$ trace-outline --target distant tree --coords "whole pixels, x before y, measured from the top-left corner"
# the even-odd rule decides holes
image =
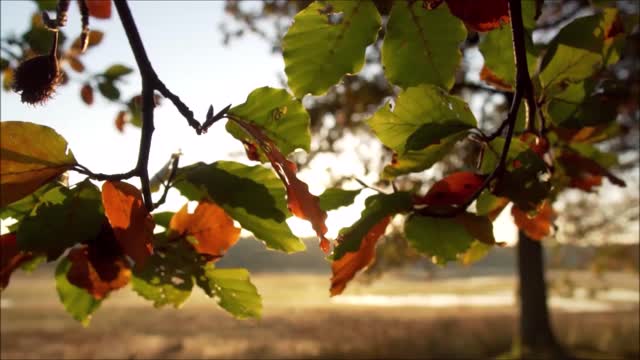
[[[110,292],[132,283],[134,291],[158,305],[181,305],[189,296],[195,283],[235,317],[259,317],[262,302],[245,269],[222,269],[213,265],[240,237],[234,220],[271,248],[287,252],[303,251],[305,245],[292,234],[285,221],[291,214],[310,221],[325,252],[332,252],[331,296],[340,295],[354,275],[374,261],[377,243],[395,216],[403,220],[393,241],[440,264],[455,260],[472,263],[496,245],[491,223],[510,202],[513,216],[521,232],[518,248],[521,316],[520,338],[524,356],[565,357],[551,330],[547,308],[541,240],[552,232],[554,217],[553,202],[567,189],[593,190],[605,180],[624,187],[624,182],[609,170],[617,165],[616,156],[605,149],[638,123],[638,89],[637,46],[626,39],[638,36],[637,6],[578,3],[589,15],[572,20],[547,42],[533,42],[533,30],[573,18],[560,14],[546,24],[539,19],[542,2],[511,0],[451,0],[387,1],[265,2],[260,12],[244,13],[239,2],[227,2],[226,10],[283,53],[288,90],[263,87],[250,92],[245,103],[215,113],[210,106],[202,123],[187,105],[164,84],[149,60],[126,0],[113,2],[131,45],[142,81],[141,94],[125,102],[115,121],[120,130],[126,122],[142,127],[137,166],[122,174],[99,174],[78,163],[63,138],[50,128],[32,123],[2,121],[0,217],[18,220],[1,239],[1,285],[5,288],[14,269],[42,260],[57,261],[56,282],[61,301],[75,318],[85,323]],[[84,24],[79,37],[65,49],[63,32],[70,0],[57,2],[37,1],[44,15],[34,14],[31,29],[20,37],[2,38],[3,85],[20,93],[24,102],[41,105],[64,82],[67,69],[83,73],[82,52],[100,42],[102,33],[89,31],[89,16],[109,18],[112,5],[109,1],[78,0]],[[343,230],[333,245],[326,237],[325,212],[351,204],[365,185],[359,189],[330,188],[317,198],[296,175],[297,165],[286,157],[298,148],[311,153],[300,162],[308,164],[316,153],[335,151],[346,131],[381,141],[389,156],[367,161],[365,170],[381,174],[359,220]],[[271,166],[248,166],[228,161],[180,166],[177,153],[156,176],[149,177],[148,161],[154,126],[154,109],[162,96],[173,104],[199,136],[218,120],[227,119],[226,131],[244,144],[248,159]],[[107,99],[119,101],[118,81],[133,70],[116,64],[97,75],[89,76],[81,90],[81,99],[90,106],[96,88]],[[503,118],[498,110],[479,124],[466,101],[473,96],[500,97],[492,104],[506,106]],[[169,188],[177,188],[186,199],[200,202],[193,215],[184,207],[176,212],[153,212],[165,200]],[[460,65],[464,49],[478,48],[485,59],[479,82],[470,81],[470,68]],[[69,188],[56,180],[68,170],[83,174],[88,179]],[[264,16],[275,18],[275,35],[262,30],[255,21]],[[445,175],[435,183],[421,173],[437,165]],[[141,190],[123,181],[133,177],[140,178]],[[244,31],[224,29],[227,41]],[[162,225],[168,231],[154,235],[154,225]],[[283,16],[296,14],[288,28]],[[89,180],[104,181],[101,190]],[[312,142],[309,129],[320,135]],[[151,195],[162,188],[155,202]]]

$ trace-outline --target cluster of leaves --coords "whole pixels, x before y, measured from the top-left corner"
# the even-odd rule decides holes
[[[285,220],[293,215],[310,222],[325,252],[332,250],[325,223],[326,212],[352,203],[361,190],[328,189],[318,197],[296,176],[297,166],[287,158],[295,149],[310,150],[309,115],[300,100],[307,94],[321,95],[348,74],[357,73],[363,66],[366,48],[376,40],[384,23],[377,7],[371,1],[332,1],[312,3],[296,15],[281,44],[290,91],[266,87],[255,89],[243,104],[230,108],[226,113],[228,133],[243,143],[249,159],[261,163],[253,166],[227,161],[173,168],[164,188],[176,188],[186,199],[199,203],[193,214],[186,206],[177,212],[151,213],[139,190],[125,182],[107,179],[100,189],[88,179],[69,188],[55,180],[69,169],[91,175],[74,157],[63,138],[49,127],[22,122],[1,122],[0,218],[18,220],[1,239],[1,277],[3,289],[16,267],[31,267],[37,261],[58,261],[56,284],[65,309],[85,323],[109,293],[131,283],[134,291],[158,306],[183,304],[196,284],[217,301],[219,305],[237,317],[259,317],[261,300],[245,269],[219,269],[213,265],[239,239],[240,231],[234,221],[271,249],[289,253],[304,250],[305,244],[292,233]],[[507,0],[494,0],[480,9],[473,0],[395,1],[387,14],[381,60],[387,80],[397,86],[400,92],[366,121],[381,142],[396,154],[380,176],[387,180],[428,169],[452,151],[456,143],[472,139],[482,144],[476,165],[446,175],[423,194],[396,190],[367,197],[361,218],[341,231],[330,258],[332,264],[331,295],[340,294],[355,275],[373,261],[377,242],[395,216],[403,216],[406,240],[413,249],[439,263],[460,259],[467,264],[482,257],[496,243],[491,223],[510,202],[516,224],[532,238],[541,239],[552,231],[554,197],[569,186],[589,191],[605,178],[615,184],[624,184],[608,170],[615,162],[615,156],[599,151],[595,143],[617,135],[615,100],[599,96],[599,88],[611,84],[595,75],[618,60],[628,24],[614,8],[569,23],[545,48],[536,48],[530,38],[535,25],[535,2],[523,2],[525,38],[529,67],[539,111],[528,115],[524,105],[519,113],[515,134],[485,136],[465,101],[450,94],[461,57],[459,47],[470,29],[484,32],[480,48],[485,60],[484,81],[502,89],[518,89],[514,58],[505,58],[513,45]],[[129,71],[117,67],[96,77],[99,91]],[[583,33],[594,35],[585,41]]]

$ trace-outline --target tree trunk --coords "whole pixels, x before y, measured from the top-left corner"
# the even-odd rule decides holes
[[[544,255],[541,241],[532,240],[521,231],[519,231],[518,254],[519,286],[520,306],[520,355],[524,358],[566,359],[568,357],[557,342],[552,330],[547,302],[547,292],[545,280]]]

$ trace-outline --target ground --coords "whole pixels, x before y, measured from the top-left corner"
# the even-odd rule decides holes
[[[513,304],[514,279],[508,276],[476,277],[428,280],[418,275],[388,275],[370,285],[358,282],[351,284],[343,297],[328,298],[328,277],[324,274],[261,273],[252,277],[264,298],[264,311],[262,320],[237,321],[219,309],[214,302],[197,291],[182,309],[155,309],[127,288],[115,293],[96,314],[86,329],[69,317],[58,302],[53,280],[46,268],[31,275],[17,273],[9,287],[2,295],[1,326],[1,359],[48,358],[373,358],[461,358],[494,357],[509,351],[516,324],[516,308]],[[639,344],[638,299],[632,295],[638,292],[637,274],[609,276],[609,296],[597,295],[595,299],[553,298],[553,319],[559,339],[576,353],[596,358],[638,358]],[[575,274],[571,277],[578,285],[589,276]],[[555,274],[554,278],[561,279],[567,274]]]

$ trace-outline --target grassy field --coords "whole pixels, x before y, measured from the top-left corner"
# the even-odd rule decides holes
[[[328,299],[328,276],[315,274],[255,274],[253,280],[264,297],[264,311],[262,320],[240,321],[234,320],[198,291],[181,310],[167,309],[156,310],[128,289],[115,293],[95,315],[89,328],[84,328],[69,317],[58,302],[53,282],[44,269],[30,276],[16,273],[9,288],[2,295],[3,307],[1,311],[1,359],[50,358],[369,358],[466,358],[493,357],[509,351],[516,322],[514,305],[483,307],[357,306],[341,304]],[[601,312],[578,312],[554,311],[553,319],[559,338],[575,352],[598,358],[638,358],[639,323],[637,302],[626,303],[613,311]],[[389,275],[370,285],[359,283],[351,284],[345,295],[356,297],[362,295],[384,295],[392,298],[397,295],[455,294],[461,296],[486,293],[501,293],[513,291],[514,281],[511,277],[469,278],[428,281],[414,277]],[[637,290],[637,277],[614,276],[611,280],[616,286]]]

